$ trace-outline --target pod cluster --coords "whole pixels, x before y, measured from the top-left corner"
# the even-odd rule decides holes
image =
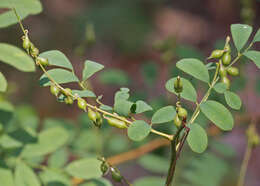
[[[39,56],[39,49],[35,47],[33,43],[30,40],[28,34],[28,29],[27,31],[26,29],[25,34],[22,38],[23,42],[23,47],[27,52],[30,55],[35,59],[36,63],[36,65],[48,66],[49,64],[48,59],[44,58]]]
[[[175,116],[173,121],[174,121],[175,126],[179,128],[181,126],[182,122],[182,121],[186,120],[187,116],[187,110],[181,106],[180,102],[179,101],[176,103],[177,107],[176,105],[176,110],[177,114]],[[180,76],[178,76],[174,83],[174,89],[176,93],[180,94],[183,90],[183,84],[181,80]]]
[[[100,168],[100,169],[103,174],[104,175],[109,174],[107,173],[111,172],[111,176],[113,180],[117,182],[121,182],[123,178],[123,177],[118,169],[112,166],[108,163],[107,162],[104,158],[102,158],[102,162]]]
[[[234,67],[230,66],[232,60],[231,53],[231,48],[229,44],[227,43],[223,50],[215,50],[213,51],[208,59],[218,59],[219,61],[219,73],[221,80],[221,82],[225,84],[227,87],[228,90],[230,87],[230,81],[227,75],[234,76],[238,76],[239,74],[239,69],[236,67]]]

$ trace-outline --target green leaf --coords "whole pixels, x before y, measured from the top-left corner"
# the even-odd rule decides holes
[[[77,82],[79,81],[77,77],[71,72],[63,69],[53,69],[46,72],[58,83],[61,84],[73,82]],[[40,77],[40,78],[39,82],[41,86],[50,86],[51,84],[51,82],[48,77],[44,74]]]
[[[218,83],[214,86],[214,90],[219,93],[222,94],[227,90],[227,85],[224,83]]]
[[[4,125],[9,123],[12,120],[13,116],[14,108],[12,104],[6,101],[0,101],[0,123],[4,124]]]
[[[92,91],[88,90],[72,90],[73,95],[74,94],[78,94],[79,97],[96,97],[96,96]]]
[[[84,66],[82,74],[83,74],[83,78],[82,80],[84,81],[90,77],[95,73],[103,69],[104,67],[104,66],[98,63],[88,60],[86,60]]]
[[[18,148],[23,146],[22,142],[21,142],[18,140],[17,140],[6,134],[3,134],[0,138],[0,144],[2,148],[7,149],[13,149]]]
[[[0,92],[5,92],[7,89],[7,82],[3,74],[0,72]]]
[[[114,109],[110,106],[106,105],[102,104],[102,106],[101,104],[99,108],[103,110],[110,111],[112,111]]]
[[[120,115],[127,116],[129,115],[131,111],[131,107],[132,107],[134,103],[126,100],[120,99],[116,101],[114,105],[114,111]]]
[[[69,138],[69,136],[68,132],[64,129],[60,127],[54,127],[43,131],[39,134],[38,141],[37,143],[27,144],[23,150],[21,156],[24,157],[28,158],[32,157],[45,155],[51,153],[55,151],[59,148],[66,144]]]
[[[165,179],[160,177],[154,177],[150,176],[148,177],[143,177],[136,180],[135,181],[133,185],[136,186],[163,186],[165,183]]]
[[[226,102],[231,108],[238,110],[241,108],[242,103],[239,96],[233,92],[229,91],[226,91],[224,94]]]
[[[248,51],[242,54],[254,62],[259,69],[260,69],[260,52],[258,51],[257,51],[252,50]]]
[[[0,61],[1,61],[12,66],[21,71],[28,72],[36,71],[35,70],[35,65],[33,59],[27,55],[24,51],[12,45],[4,43],[0,43]]]
[[[47,186],[71,186],[71,182],[69,176],[65,174],[55,170],[49,169],[45,169],[44,171],[40,172],[39,176],[43,183]]]
[[[50,50],[52,51],[47,51],[40,54],[41,57],[46,58],[47,58],[50,65],[54,65],[55,66],[67,68],[73,70],[73,67],[71,63],[67,57],[61,52],[57,50]]]
[[[14,8],[15,8],[18,13],[22,20],[23,19],[29,15],[32,14],[37,14],[41,12],[42,10],[42,6],[39,0],[1,0],[0,3],[0,9],[3,8],[9,9]],[[11,25],[17,23],[18,21],[13,11],[11,10],[10,10],[0,14],[0,28],[6,27]]]
[[[129,84],[130,81],[128,76],[124,71],[116,69],[109,69],[104,71],[99,74],[99,80],[104,84],[118,85],[121,86]]]
[[[151,123],[154,124],[156,124],[165,123],[173,120],[176,114],[176,112],[173,106],[168,106],[164,107],[156,111],[152,117]]]
[[[181,97],[190,101],[195,102],[196,102],[197,98],[197,94],[195,89],[191,83],[187,80],[183,78],[181,78],[181,80],[183,84],[183,90],[181,94]],[[177,77],[173,78],[167,81],[165,85],[166,89],[170,92],[176,94],[174,95],[179,95],[175,92],[174,87],[174,82],[175,82],[177,78],[175,78]]]
[[[156,173],[167,173],[169,166],[169,160],[163,157],[157,155],[149,154],[148,155],[142,156],[138,161],[138,162],[141,166],[149,171]]]
[[[100,169],[101,162],[95,158],[87,158],[83,159],[74,161],[71,163],[65,168],[66,172],[72,176],[83,179],[89,179],[98,178],[102,176],[102,173]]]
[[[116,92],[114,99],[115,102],[120,99],[125,100],[127,100],[129,98],[130,94],[129,93],[129,89],[127,88],[120,88],[120,90]]]
[[[36,175],[32,169],[25,164],[21,162],[19,162],[16,167],[15,170],[15,185],[18,186],[40,186],[40,183]]]
[[[60,149],[55,152],[49,156],[48,161],[48,166],[51,167],[56,168],[60,168],[64,166],[67,162],[69,157],[68,151],[64,148]]]
[[[221,104],[215,101],[210,100],[201,104],[201,107],[200,105],[201,110],[207,118],[211,121],[221,129],[226,131],[232,129],[234,124],[234,121],[232,116],[228,109],[227,109]]]
[[[258,29],[258,30],[254,37],[253,42],[260,42],[260,29]]]
[[[181,60],[176,63],[177,68],[178,68],[188,74],[198,79],[207,83],[209,82],[209,74],[206,66],[200,60],[192,58],[186,58]]]
[[[15,186],[14,181],[13,175],[11,170],[2,168],[0,168],[0,182],[2,186]]]
[[[145,102],[141,100],[140,100],[136,102],[136,108],[135,113],[137,113],[137,114],[152,110],[153,110],[153,108]]]
[[[80,185],[81,186],[112,186],[111,182],[108,180],[104,178],[97,178],[99,179],[95,179],[87,180],[87,182]]]
[[[242,24],[232,24],[231,27],[231,32],[233,40],[238,52],[240,52],[243,47],[244,47],[248,40],[252,32],[252,27],[248,25]]]
[[[140,120],[137,120],[133,122],[128,128],[128,136],[131,140],[136,141],[140,141],[142,140],[149,135],[151,128],[151,126],[144,121]]]
[[[190,129],[189,136],[188,134],[187,140],[188,144],[192,150],[193,151],[199,153],[201,153],[205,151],[207,147],[208,143],[208,140],[206,131],[199,125],[195,123],[189,125]]]

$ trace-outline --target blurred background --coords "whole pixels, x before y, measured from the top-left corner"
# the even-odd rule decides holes
[[[175,68],[175,64],[180,58],[191,57],[203,60],[208,56],[213,49],[223,47],[225,38],[230,32],[230,24],[237,23],[243,23],[253,25],[255,34],[260,25],[260,0],[173,0],[131,0],[127,1],[117,0],[79,0],[75,1],[67,0],[54,0],[50,1],[42,1],[43,7],[43,12],[37,15],[28,17],[24,21],[25,27],[29,28],[31,38],[41,52],[56,49],[65,53],[72,63],[79,78],[86,58],[102,64],[106,67],[88,82],[88,86],[98,95],[103,95],[102,103],[113,105],[114,93],[121,87],[130,87],[131,100],[145,100],[156,110],[163,106],[175,103],[175,96],[168,93],[165,88],[165,81],[182,73]],[[234,112],[236,126],[232,132],[222,133],[216,128],[209,124],[202,114],[197,120],[208,130],[210,138],[208,150],[203,155],[193,153],[186,147],[180,160],[176,174],[176,185],[181,186],[189,185],[200,186],[229,186],[236,185],[238,175],[246,144],[245,131],[253,118],[259,125],[260,119],[260,74],[254,63],[250,63],[243,58],[239,64],[240,76],[233,79],[231,89],[240,95],[243,103],[241,110]],[[26,73],[20,72],[0,62],[0,66],[9,83],[8,93],[1,94],[1,99],[8,99],[16,106],[17,117],[27,117],[37,124],[38,129],[51,125],[66,125],[73,128],[82,128],[77,133],[78,138],[66,148],[71,148],[66,153],[69,159],[93,155],[101,152],[106,158],[135,148],[154,140],[156,136],[152,135],[141,143],[136,143],[129,141],[125,133],[110,127],[103,127],[99,133],[91,125],[86,115],[81,113],[75,106],[68,106],[57,102],[55,98],[49,94],[49,88],[39,88],[38,80],[41,75],[40,69],[35,73]],[[136,159],[122,163],[118,166],[124,176],[132,182],[137,179],[145,176],[154,176],[158,178],[165,178],[169,163],[169,148],[161,147],[149,154]],[[260,164],[260,148],[255,148],[252,153],[246,178],[246,186],[260,186],[259,174]],[[20,38],[22,34],[19,28],[15,25],[0,30],[0,41],[21,46]],[[197,89],[200,99],[206,89],[205,84],[198,84],[197,80],[190,79]],[[167,132],[174,130],[170,124],[157,129]],[[223,95],[213,94],[211,98],[221,100],[225,105]],[[188,109],[192,110],[194,105],[187,104]],[[147,117],[151,116],[152,112],[147,114]],[[255,47],[260,49],[259,43]],[[206,178],[203,182],[200,177]]]

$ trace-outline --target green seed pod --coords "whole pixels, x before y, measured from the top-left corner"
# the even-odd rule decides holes
[[[37,57],[36,59],[36,63],[37,65],[41,64],[43,66],[48,66],[49,64],[48,59],[40,57]]]
[[[177,128],[179,128],[181,126],[182,122],[177,114],[176,114],[174,118],[174,123]]]
[[[230,80],[225,76],[221,78],[221,82],[225,84],[226,84],[228,90],[230,87]]]
[[[235,67],[230,67],[227,69],[227,73],[232,76],[238,76],[239,74],[239,69]]]
[[[53,85],[52,86],[51,84],[50,89],[51,94],[52,94],[57,97],[60,91],[60,90],[57,86]]]
[[[64,100],[67,105],[72,105],[74,101],[72,97],[71,96],[67,96]]]
[[[178,76],[174,83],[174,89],[176,93],[181,93],[183,89],[183,86],[180,76]]]
[[[87,103],[84,99],[80,98],[77,99],[78,106],[79,108],[85,111],[86,111]]]
[[[222,65],[220,65],[219,73],[222,78],[227,76],[227,73],[225,67]]]
[[[66,89],[62,90],[63,94],[67,96],[71,96],[72,94],[72,90],[69,88],[64,88]]]
[[[111,168],[112,179],[117,182],[121,182],[123,177],[121,176],[120,172],[112,167]]]
[[[178,116],[182,119],[187,118],[187,110],[181,107],[180,106],[177,110]]]
[[[224,48],[224,49],[227,53],[231,53],[231,48],[229,44],[227,44]]]
[[[122,129],[127,128],[127,126],[125,122],[114,118],[106,118],[108,122],[109,125]]]
[[[37,57],[39,55],[39,51],[38,48],[34,47],[33,49],[32,47],[30,51],[32,52],[30,52],[32,57]]]
[[[228,66],[229,65],[231,61],[231,57],[230,53],[225,53],[222,58],[222,63],[223,65]]]
[[[217,59],[221,58],[223,55],[225,51],[223,50],[215,50],[211,53],[210,57],[207,58],[210,59],[215,59],[213,58]]]
[[[97,115],[96,112],[95,113],[92,109],[88,108],[88,116],[91,121],[95,123],[97,119]]]
[[[23,48],[27,50],[28,52],[31,46],[31,43],[28,36],[24,36],[26,37],[23,37]]]
[[[109,167],[109,164],[107,162],[103,161],[100,167],[100,169],[103,174],[104,175],[108,173],[110,165]]]
[[[100,128],[102,124],[103,120],[103,119],[100,113],[98,112],[96,112],[96,114],[97,118],[95,124],[94,122],[95,126],[96,126]]]

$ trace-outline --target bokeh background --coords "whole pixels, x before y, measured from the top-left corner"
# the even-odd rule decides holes
[[[256,0],[155,0],[96,0],[54,0],[50,1],[42,1],[43,7],[43,13],[24,19],[24,25],[30,30],[30,36],[41,52],[56,49],[62,51],[70,59],[79,77],[86,59],[98,62],[105,66],[105,70],[99,73],[88,82],[88,86],[98,95],[103,95],[102,101],[109,105],[113,105],[113,95],[121,87],[129,87],[132,100],[144,99],[153,106],[154,110],[169,104],[174,104],[175,97],[167,92],[164,86],[166,81],[180,73],[175,67],[175,63],[180,59],[186,57],[194,57],[203,60],[208,56],[213,49],[222,47],[226,36],[230,34],[230,24],[237,23],[244,23],[252,25],[255,33],[260,25],[260,1]],[[222,134],[218,129],[208,125],[203,116],[199,119],[206,124],[211,139],[209,150],[203,155],[193,153],[186,147],[177,172],[177,182],[183,185],[192,185],[187,177],[207,177],[211,182],[196,184],[212,186],[236,185],[238,175],[246,144],[245,131],[252,118],[256,119],[259,129],[260,115],[260,73],[254,64],[242,58],[240,65],[240,76],[233,79],[231,89],[240,95],[243,103],[242,110],[234,112],[236,124],[234,131]],[[74,106],[70,107],[56,101],[54,97],[49,94],[49,88],[39,88],[38,80],[41,75],[40,69],[35,73],[23,73],[1,63],[0,66],[9,83],[8,93],[1,95],[1,99],[7,98],[24,112],[37,115],[40,128],[58,118],[62,118],[72,125],[85,125],[86,132],[75,145],[82,148],[75,157],[102,150],[107,157],[130,150],[148,142],[149,139],[137,144],[129,141],[124,133],[117,130],[104,128],[104,132],[96,133],[90,124],[86,124],[88,119]],[[119,165],[122,174],[131,181],[144,176],[152,176],[165,177],[168,166],[168,148],[163,147],[153,151],[151,155],[124,163]],[[253,150],[246,178],[246,186],[260,186],[259,172],[260,166],[260,147]],[[22,34],[17,24],[0,30],[0,41],[21,46],[20,38]],[[205,90],[205,85],[198,84],[196,80],[190,79],[196,85],[200,98]],[[94,142],[105,134],[105,141],[99,148]],[[167,131],[172,130],[170,125],[168,128],[163,127],[158,129]],[[216,95],[212,96],[223,101],[223,96]],[[148,161],[159,162],[151,165]],[[188,109],[192,109],[194,105],[189,105]],[[254,46],[259,49],[260,45]]]

